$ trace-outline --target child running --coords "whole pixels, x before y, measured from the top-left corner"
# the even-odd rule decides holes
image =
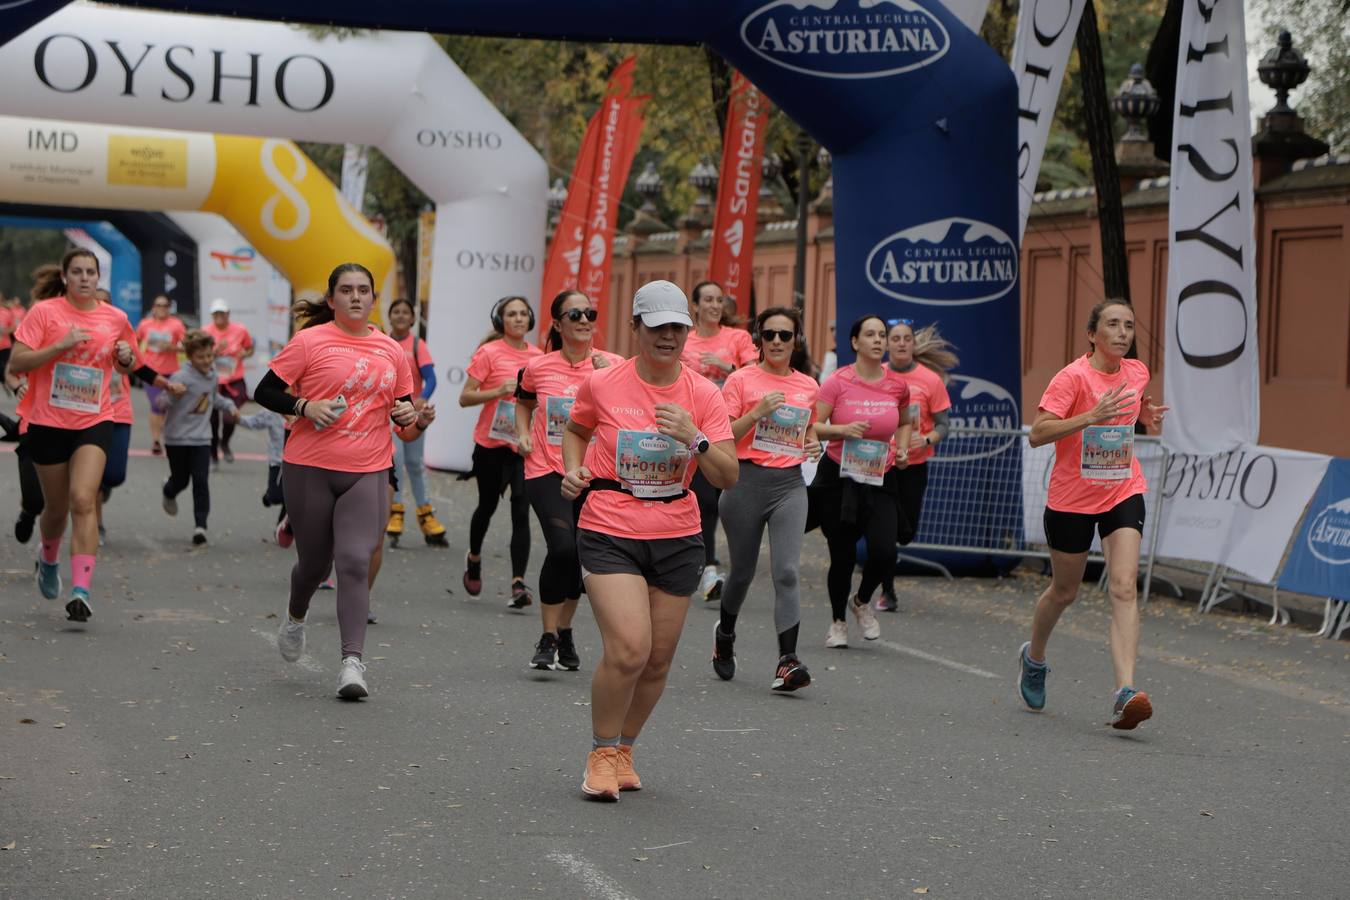
[[[160,395],[159,401],[164,414],[163,438],[171,474],[162,487],[162,504],[166,513],[176,517],[178,509],[176,497],[191,481],[194,518],[193,545],[201,545],[207,543],[207,525],[210,507],[208,479],[210,470],[211,414],[216,413],[234,420],[239,415],[233,402],[217,390],[218,377],[214,368],[215,338],[201,330],[192,330],[182,341],[187,361],[170,379],[172,383],[184,385],[185,391],[177,396]]]

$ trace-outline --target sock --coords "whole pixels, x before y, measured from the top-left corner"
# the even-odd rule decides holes
[[[800,623],[798,623],[778,634],[778,641],[780,656],[790,655],[795,655],[796,651]]]
[[[738,614],[728,613],[724,607],[719,609],[720,617],[719,629],[724,636],[734,636],[736,622],[738,618]]]
[[[60,546],[62,537],[50,538],[42,537],[40,547],[40,557],[42,561],[49,564],[53,564],[59,561]]]
[[[1028,648],[1025,654],[1027,661],[1034,666],[1041,667],[1045,665],[1045,659],[1036,659],[1032,657],[1028,646]]]
[[[71,559],[72,589],[81,589],[88,593],[96,564],[96,556],[88,554],[72,554]]]
[[[617,748],[620,742],[621,738],[617,736],[612,738],[604,738],[593,734],[593,751],[605,747],[610,747]]]
[[[632,737],[621,735],[619,739],[619,745],[628,747],[631,749],[635,743],[636,739],[636,735]]]

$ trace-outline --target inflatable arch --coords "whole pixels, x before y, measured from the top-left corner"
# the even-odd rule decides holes
[[[366,260],[382,290],[393,290],[395,261],[388,243],[341,196],[336,187],[291,141],[151,130],[0,116],[0,191],[5,200],[22,203],[106,207],[142,210],[203,210],[216,212],[233,222],[295,285],[297,292],[324,293],[333,256]]]
[[[90,250],[99,258],[101,272],[100,287],[108,290],[112,304],[126,312],[133,325],[140,320],[142,307],[141,254],[135,245],[109,222],[57,217],[0,215],[0,227],[55,230],[62,231],[72,243]]]
[[[427,342],[442,371],[443,393],[456,392],[477,340],[488,330],[489,307],[504,294],[519,294],[538,301],[546,220],[547,168],[542,158],[427,35],[391,32],[324,40],[279,24],[76,5],[57,12],[0,49],[0,71],[6,72],[6,89],[0,97],[0,113],[151,127],[173,127],[339,143],[353,141],[376,145],[437,204]],[[474,410],[463,410],[443,397],[427,440],[427,461],[438,468],[468,468]],[[258,173],[256,200],[291,210],[295,200],[288,183],[300,164],[273,150],[273,170]],[[234,216],[226,216],[302,290],[301,282],[256,233]],[[368,260],[364,254],[327,247],[313,259],[326,267],[345,259]],[[54,165],[63,164],[61,149],[47,147],[42,158]]]
[[[198,307],[197,274],[197,243],[163,213],[71,207],[54,207],[24,204],[0,203],[0,215],[103,221],[113,226],[138,249],[141,264],[142,308],[138,313],[144,313],[156,295],[167,295],[178,313],[196,318]]]
[[[954,394],[953,420],[1019,420],[1020,344],[1016,155],[1017,85],[1009,66],[973,31],[983,7],[976,0],[763,0],[694,0],[658,5],[623,0],[434,0],[410,5],[337,0],[320,6],[289,0],[137,0],[141,6],[348,26],[530,37],[710,44],[833,153],[837,306],[841,363],[853,358],[846,334],[850,321],[865,313],[939,322],[961,351],[963,380]],[[364,41],[313,41],[295,32],[230,20],[159,19],[105,8],[75,8],[41,22],[0,50],[8,83],[0,109],[77,118],[116,117],[149,125],[153,110],[172,109],[175,121],[203,128],[255,129],[332,141],[365,140],[378,144],[418,183],[426,167],[468,172],[453,203],[441,195],[434,261],[438,281],[433,304],[455,282],[452,296],[474,298],[537,290],[536,260],[542,251],[544,172],[535,154],[519,152],[520,137],[504,129],[490,148],[476,106],[432,103],[463,88],[463,77],[447,59],[417,52],[419,36],[379,34]],[[427,459],[436,465],[468,464],[462,416],[445,416],[433,428]],[[455,316],[432,315],[430,327],[443,366],[449,349],[469,346],[476,334]],[[1015,475],[989,486],[978,502],[1021,503]],[[982,453],[1007,469],[1021,466],[1012,445]],[[23,14],[59,10],[66,0],[31,0]],[[536,207],[528,221],[511,213],[529,203]],[[985,485],[971,483],[972,501]]]

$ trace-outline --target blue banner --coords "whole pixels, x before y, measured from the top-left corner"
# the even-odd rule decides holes
[[[81,228],[110,254],[112,261],[108,284],[112,304],[125,311],[132,325],[136,326],[142,314],[141,254],[134,244],[108,222],[70,219],[0,216],[0,227],[63,230],[69,228]]]
[[[1283,570],[1278,580],[1278,589],[1350,602],[1350,459],[1337,458],[1332,460],[1316,493],[1310,503]]]

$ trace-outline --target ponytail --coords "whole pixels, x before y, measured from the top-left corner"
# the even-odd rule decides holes
[[[939,333],[936,322],[925,326],[914,333],[914,347],[913,356],[915,361],[929,368],[946,381],[950,371],[959,365],[959,359],[955,353],[953,345]]]
[[[58,265],[49,263],[40,266],[31,273],[34,282],[30,292],[30,302],[36,302],[61,296],[65,293],[65,284],[62,274],[62,268]]]

